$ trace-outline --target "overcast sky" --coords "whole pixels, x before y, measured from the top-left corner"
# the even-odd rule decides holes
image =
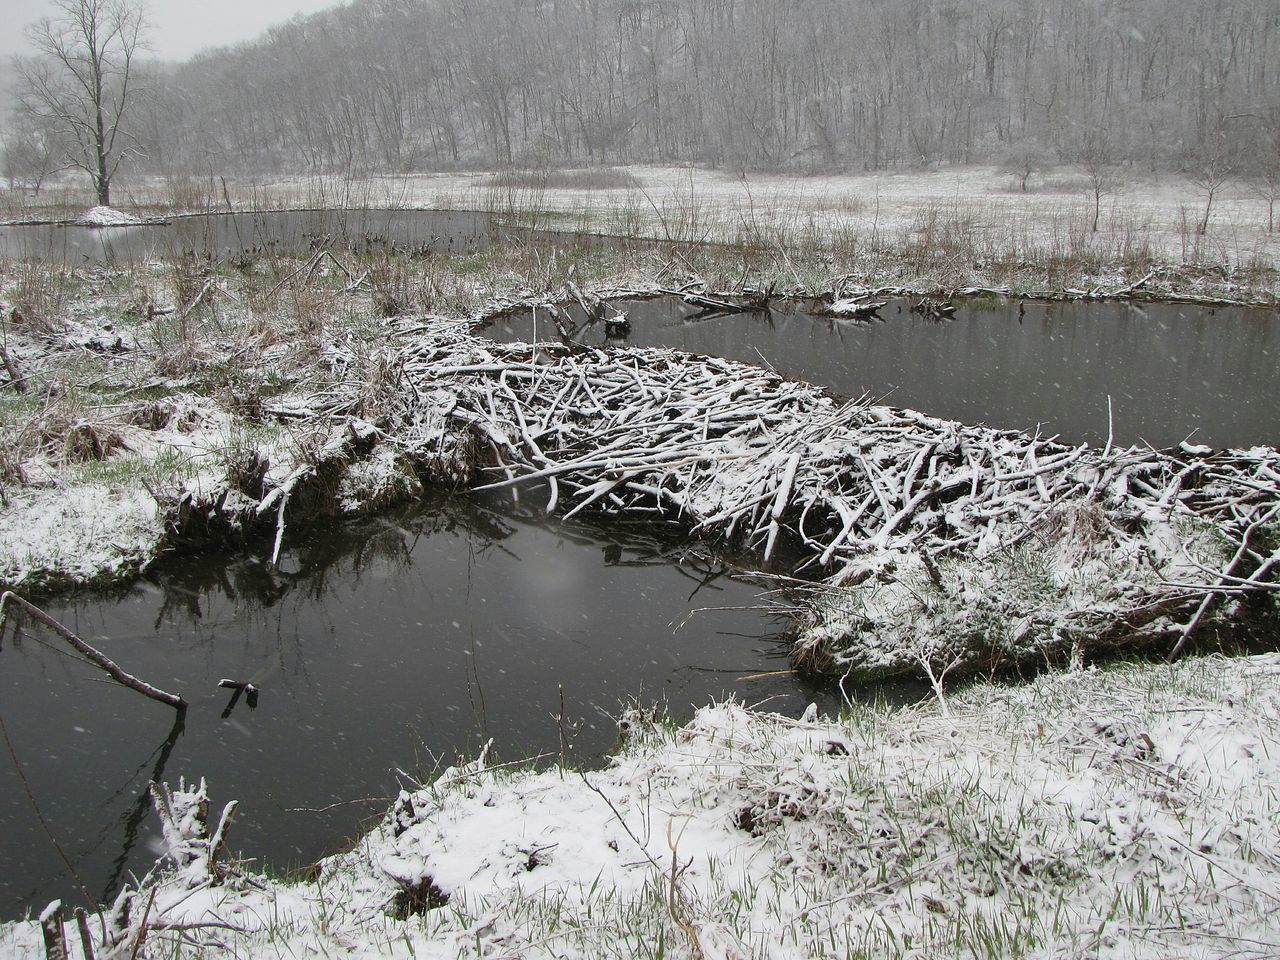
[[[151,28],[149,35],[153,55],[168,60],[184,60],[202,48],[233,43],[256,36],[272,25],[286,20],[297,13],[309,13],[338,5],[342,0],[148,0],[146,7]],[[28,52],[23,30],[26,25],[54,13],[50,0],[0,0],[0,58],[7,60],[11,55]]]

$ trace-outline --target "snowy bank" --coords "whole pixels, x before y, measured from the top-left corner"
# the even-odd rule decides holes
[[[93,207],[75,221],[77,225],[95,227],[132,226],[144,224],[142,219],[112,207],[102,205]]]
[[[726,704],[705,708],[684,728],[672,729],[632,712],[623,750],[609,769],[593,772],[486,767],[482,759],[446,771],[435,783],[404,791],[382,824],[347,853],[321,863],[312,882],[289,883],[227,869],[191,822],[201,791],[178,796],[167,833],[178,865],[115,906],[114,947],[97,955],[130,957],[150,902],[148,952],[163,956],[612,957],[959,957],[964,956],[1265,957],[1280,951],[1274,918],[1280,898],[1280,853],[1274,828],[1280,806],[1280,655],[1044,675],[1021,687],[976,686],[946,702],[894,710],[853,706],[847,719],[791,719]],[[34,922],[0,927],[0,957],[30,956],[40,937]]]
[[[873,675],[986,669],[1142,646],[1182,647],[1275,611],[1280,505],[1280,454],[1268,447],[1229,451],[1070,446],[1027,434],[968,425],[863,401],[840,402],[823,389],[750,365],[661,349],[602,350],[551,345],[497,344],[475,335],[465,321],[405,316],[370,327],[367,341],[326,336],[296,362],[279,340],[258,349],[259,364],[196,396],[168,377],[148,385],[169,392],[165,400],[127,400],[88,411],[70,393],[16,421],[6,471],[22,480],[0,512],[0,581],[12,587],[128,577],[168,547],[274,532],[273,557],[291,525],[367,510],[420,495],[424,488],[516,489],[564,517],[583,511],[677,524],[680,530],[770,559],[784,554],[809,581],[798,592],[796,661],[811,670]],[[109,370],[137,365],[140,340],[118,336],[108,351],[88,324],[56,341],[57,356],[106,356]],[[203,375],[235,342],[193,340],[176,360]],[[15,355],[23,366],[51,363],[47,338]],[[265,391],[291,361],[293,386]]]

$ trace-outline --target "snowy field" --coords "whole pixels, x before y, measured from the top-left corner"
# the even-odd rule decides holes
[[[118,182],[117,207],[150,216],[211,211],[294,208],[421,208],[493,210],[534,225],[682,241],[729,240],[772,247],[790,256],[809,243],[832,243],[859,262],[840,267],[875,266],[879,255],[910,259],[912,251],[941,244],[960,258],[943,269],[931,262],[927,279],[958,284],[978,282],[991,263],[1049,267],[1049,276],[1030,285],[1041,290],[1088,284],[1094,276],[1071,276],[1083,264],[1105,263],[1114,270],[1153,261],[1228,279],[1274,268],[1280,260],[1280,233],[1272,232],[1267,204],[1247,181],[1228,182],[1214,197],[1207,232],[1198,233],[1208,197],[1194,183],[1175,174],[1155,174],[1133,167],[1121,167],[1098,199],[1098,231],[1093,230],[1095,196],[1085,170],[1065,165],[1032,175],[1024,192],[1015,177],[989,165],[804,177],[679,167],[633,166],[601,170],[425,174],[361,178],[320,176],[239,178],[216,184],[197,178],[151,178]],[[0,191],[10,219],[80,216],[89,195],[74,183],[55,183],[38,198]]]
[[[800,177],[679,167],[619,167],[636,185],[612,188],[540,186],[536,172],[522,185],[511,187],[491,174],[450,174],[371,178],[366,180],[285,179],[261,183],[259,196],[274,205],[365,203],[369,205],[521,211],[552,210],[612,233],[638,229],[652,236],[688,239],[740,239],[757,231],[770,241],[794,241],[805,234],[849,230],[864,238],[900,239],[930,228],[962,229],[967,240],[999,250],[1020,248],[1080,253],[1090,249],[1120,254],[1142,250],[1171,263],[1275,264],[1280,256],[1280,234],[1269,232],[1267,204],[1244,182],[1229,184],[1214,198],[1208,231],[1201,237],[1196,230],[1207,202],[1203,193],[1185,178],[1127,168],[1117,174],[1117,186],[1102,194],[1098,233],[1091,232],[1095,201],[1088,176],[1079,168],[1063,167],[1033,176],[1023,192],[1013,177],[989,166],[951,167],[936,170]]]
[[[674,730],[641,713],[626,714],[622,753],[605,771],[486,769],[482,759],[448,770],[433,783],[407,787],[381,825],[302,883],[263,877],[216,856],[191,815],[207,798],[209,830],[219,823],[217,784],[172,799],[169,865],[100,920],[90,919],[98,957],[697,957],[701,958],[946,957],[1265,958],[1280,954],[1280,852],[1274,825],[1280,813],[1280,656],[1046,674],[1017,687],[977,685],[951,698],[897,711],[853,706],[846,718],[787,718],[727,704],[708,706],[687,726]],[[37,955],[40,929],[30,922],[0,927],[0,957]]]

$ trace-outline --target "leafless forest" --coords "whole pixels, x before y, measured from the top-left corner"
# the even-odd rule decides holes
[[[390,172],[523,165],[693,162],[747,170],[822,171],[988,162],[1028,171],[1056,162],[1126,164],[1149,170],[1280,179],[1280,6],[1273,0],[646,0],[357,0],[352,4],[281,25],[251,43],[209,51],[183,64],[146,63],[128,119],[131,149],[125,168],[141,172],[207,171]],[[37,119],[17,117],[9,134],[9,167],[36,164],[43,136]]]

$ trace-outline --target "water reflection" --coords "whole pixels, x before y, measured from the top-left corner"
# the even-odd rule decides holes
[[[11,635],[0,652],[0,711],[39,811],[94,897],[108,898],[130,871],[144,871],[157,851],[158,828],[144,795],[149,780],[208,777],[215,802],[243,800],[232,841],[247,855],[280,867],[311,862],[356,835],[366,818],[380,816],[406,773],[422,777],[493,736],[504,759],[559,754],[563,729],[573,762],[595,763],[616,741],[611,715],[627,697],[668,701],[677,716],[727,693],[797,715],[811,699],[835,710],[838,697],[787,672],[747,681],[739,677],[787,670],[787,650],[759,585],[740,580],[727,563],[673,544],[652,531],[553,526],[474,502],[447,501],[310,532],[283,552],[279,569],[262,560],[271,543],[251,555],[180,558],[127,589],[45,605],[55,617],[142,677],[191,701],[183,727],[166,708],[113,684],[29,627]],[[7,917],[58,896],[79,900],[11,764],[0,765],[0,902]],[[217,685],[222,678],[256,684],[257,704]]]

